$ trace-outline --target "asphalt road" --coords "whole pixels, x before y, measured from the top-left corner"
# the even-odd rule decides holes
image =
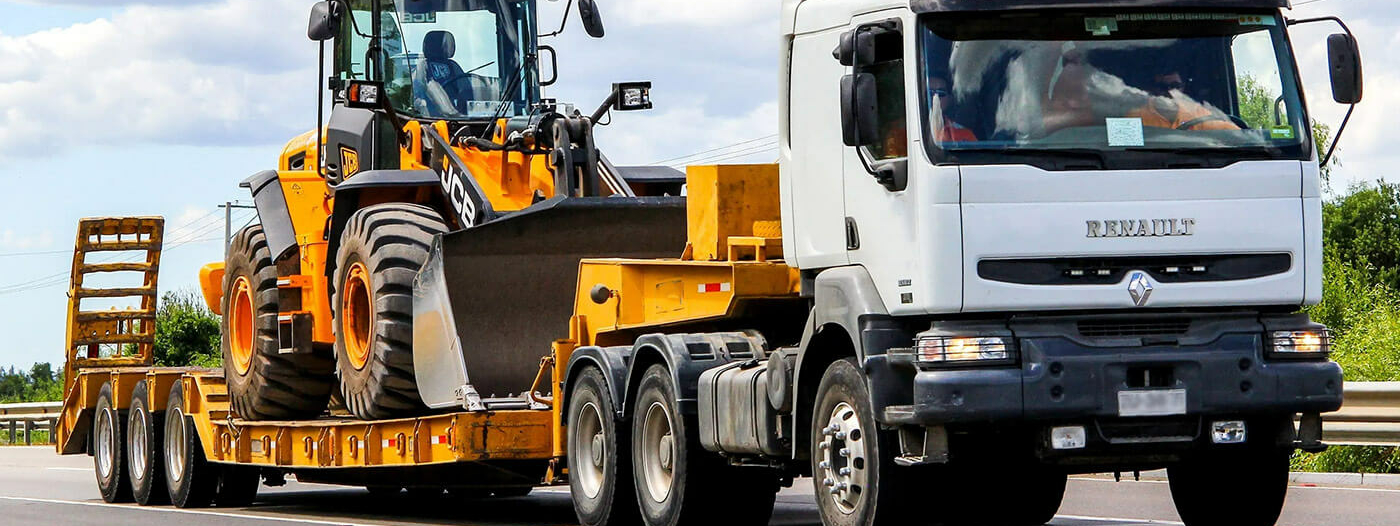
[[[363,525],[575,525],[567,488],[539,488],[529,497],[474,502],[465,506],[444,501],[432,506],[402,498],[375,498],[360,489],[290,482],[282,488],[265,488],[252,507],[197,510],[105,504],[96,489],[89,456],[57,456],[46,447],[0,447],[0,525],[196,526]],[[1179,524],[1164,481],[1113,482],[1111,478],[1077,477],[1071,480],[1060,514],[1051,524],[1061,526],[1123,526],[1149,524]],[[1400,525],[1400,489],[1297,486],[1291,489],[1281,524],[1288,526],[1335,526]],[[819,521],[807,479],[780,494],[772,525],[819,525]]]

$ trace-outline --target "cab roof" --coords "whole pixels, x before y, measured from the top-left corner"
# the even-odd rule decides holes
[[[916,12],[997,11],[1006,11],[1028,9],[1063,8],[1259,8],[1266,9],[1291,8],[1291,0],[911,0],[911,7]]]

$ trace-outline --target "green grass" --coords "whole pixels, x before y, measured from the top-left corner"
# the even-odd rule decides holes
[[[51,445],[49,431],[45,430],[34,430],[31,444],[38,445]],[[8,428],[0,430],[0,446],[5,446],[12,445]],[[23,440],[23,430],[16,432],[19,439],[18,443],[13,445],[24,445]]]

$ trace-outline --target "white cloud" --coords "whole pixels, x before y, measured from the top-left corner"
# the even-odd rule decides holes
[[[162,143],[204,145],[259,144],[281,141],[313,125],[316,45],[304,38],[306,7],[296,3],[247,0],[230,0],[209,5],[173,7],[137,5],[106,19],[19,36],[0,37],[0,99],[6,102],[0,114],[0,157],[52,154],[74,147],[102,144]]]
[[[0,248],[9,251],[19,251],[50,248],[54,246],[54,237],[52,231],[44,230],[39,232],[17,231],[7,228],[0,232]]]
[[[600,4],[604,17],[617,17],[632,25],[668,25],[726,27],[776,19],[781,3],[775,0],[760,2],[749,0],[667,1],[643,0],[622,0]],[[772,29],[775,33],[778,27],[774,25]]]
[[[704,100],[678,102],[670,109],[659,110],[655,113],[614,113],[613,118],[616,125],[600,128],[597,135],[606,152],[614,163],[622,165],[641,165],[706,151],[754,139],[764,138],[777,133],[778,108],[775,102],[764,103],[745,113],[730,117],[717,116],[703,111]],[[752,152],[741,157],[719,153],[690,158],[709,162],[733,163],[746,161],[759,162],[776,162],[777,148],[761,148],[768,140],[726,150],[732,153]]]

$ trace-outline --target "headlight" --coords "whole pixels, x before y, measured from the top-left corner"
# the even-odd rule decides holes
[[[916,352],[920,362],[936,364],[945,363],[968,363],[1011,360],[1014,356],[1011,342],[1008,338],[1000,337],[925,337],[918,340]]]
[[[1271,333],[1271,352],[1278,357],[1307,357],[1324,356],[1330,353],[1330,332],[1324,328],[1320,330],[1283,331],[1275,331]]]

